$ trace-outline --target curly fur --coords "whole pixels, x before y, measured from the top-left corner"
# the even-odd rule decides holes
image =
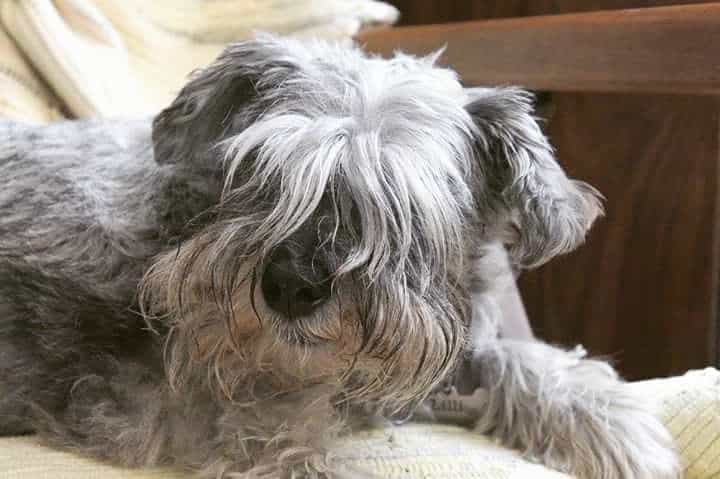
[[[174,102],[152,120],[93,120],[38,127],[0,121],[0,411],[0,433],[37,432],[51,444],[132,466],[168,464],[197,471],[201,477],[341,477],[342,461],[328,452],[334,438],[374,415],[384,417],[414,409],[441,381],[455,378],[489,388],[491,398],[477,426],[551,466],[589,478],[669,479],[677,476],[677,463],[665,430],[624,389],[608,365],[538,343],[514,343],[498,337],[500,315],[492,300],[493,285],[506,280],[509,269],[503,243],[514,266],[533,267],[577,246],[601,210],[598,193],[588,185],[566,178],[532,115],[532,97],[517,88],[463,88],[453,71],[435,66],[435,59],[398,55],[388,60],[367,56],[356,48],[262,37],[229,46],[214,64],[193,74]],[[289,318],[268,306],[260,284],[276,250],[287,251],[300,278],[330,282],[330,298],[311,313]]]

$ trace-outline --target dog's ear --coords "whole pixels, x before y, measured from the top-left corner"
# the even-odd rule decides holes
[[[152,136],[156,161],[160,164],[181,163],[194,168],[213,167],[206,163],[216,155],[208,155],[213,147],[230,132],[241,129],[260,113],[262,106],[259,101],[262,95],[261,91],[278,87],[296,68],[296,64],[280,39],[263,34],[256,39],[232,44],[226,48],[212,64],[193,73],[172,104],[157,115],[153,122]]]
[[[583,241],[586,233],[596,218],[603,213],[600,193],[588,184],[569,179],[554,158],[553,150],[533,115],[533,96],[523,90],[514,88],[478,88],[467,90],[470,102],[465,106],[476,126],[476,149],[479,157],[477,197],[481,208],[494,212],[494,221],[502,223],[496,227],[513,232],[509,247],[512,260],[521,266],[530,267],[539,265],[556,255],[571,250]]]

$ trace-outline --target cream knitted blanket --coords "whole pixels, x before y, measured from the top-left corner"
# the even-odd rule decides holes
[[[0,115],[35,122],[43,123],[61,119],[62,115],[59,110],[59,102],[41,80],[8,34],[0,23]]]
[[[301,37],[310,36],[348,40],[364,26],[393,23],[399,15],[394,7],[376,0],[26,0],[1,0],[0,5],[0,20],[18,47],[10,51],[0,37],[0,70],[21,71],[15,60],[18,48],[64,102],[70,115],[78,117],[152,114],[170,103],[191,71],[212,61],[227,43],[250,37],[254,31],[267,31]],[[23,113],[5,108],[0,104],[0,116],[23,117]],[[41,112],[29,118],[38,121],[48,116]],[[0,89],[0,102],[10,93]],[[37,107],[31,101],[24,109],[32,110]]]
[[[399,427],[362,432],[339,441],[335,453],[350,470],[361,472],[360,476],[371,476],[390,479],[561,479],[567,476],[526,461],[514,451],[502,448],[488,439],[458,427],[442,425],[409,424]],[[635,383],[628,386],[642,391],[645,395],[654,399],[654,407],[673,435],[684,462],[686,479],[708,479],[720,477],[720,371],[713,369],[692,372],[680,377]],[[175,471],[160,470],[138,471],[115,468],[70,454],[56,451],[40,446],[32,437],[0,439],[0,478],[5,479],[175,479],[187,477]]]

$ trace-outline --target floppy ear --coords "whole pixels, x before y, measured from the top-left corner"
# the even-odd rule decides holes
[[[239,131],[261,113],[262,92],[280,84],[296,68],[281,40],[265,35],[257,39],[233,44],[227,47],[213,63],[206,68],[195,71],[172,104],[157,115],[153,122],[152,136],[156,161],[160,164],[174,163],[186,165],[191,168],[217,168],[216,161],[211,149],[231,131]]]
[[[499,220],[509,222],[516,231],[515,243],[510,246],[510,257],[522,267],[538,266],[556,255],[573,249],[583,241],[586,233],[596,218],[603,213],[600,193],[586,183],[569,179],[554,158],[553,150],[532,114],[532,95],[517,88],[480,88],[467,90],[471,101],[465,106],[476,126],[479,181],[478,193],[480,204],[499,214]]]

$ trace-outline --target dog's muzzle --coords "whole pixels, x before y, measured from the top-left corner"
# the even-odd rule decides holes
[[[331,292],[330,282],[326,271],[319,270],[315,267],[303,267],[287,247],[279,247],[274,250],[265,266],[262,278],[261,287],[263,296],[268,306],[288,319],[294,319],[308,315],[312,313],[329,299]]]

